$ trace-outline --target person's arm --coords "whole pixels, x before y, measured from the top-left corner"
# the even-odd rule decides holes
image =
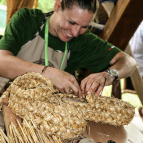
[[[28,62],[23,60],[19,58],[14,56],[10,51],[4,50],[0,50],[0,75],[7,78],[12,79],[13,79],[20,75],[24,74],[28,72],[32,72],[32,71],[34,72],[41,73],[42,70],[44,66],[42,65],[40,65]]]
[[[84,79],[82,81],[80,86],[81,88],[82,93],[89,94],[93,92],[95,92],[95,95],[98,96],[101,92],[103,90],[104,86],[111,85],[114,79],[114,77],[111,77],[108,72],[107,72],[103,71],[105,72],[95,73],[90,75]],[[116,69],[117,70],[119,75],[118,80],[122,78],[125,78],[129,76],[134,72],[136,65],[136,63],[134,59],[128,55],[121,51],[122,52],[117,53],[114,57],[110,62],[110,65],[112,65],[108,68],[112,69]]]
[[[13,79],[20,75],[24,74],[28,72],[32,72],[41,73],[44,66],[42,65],[40,65],[29,62],[26,61],[14,56],[10,51],[4,50],[0,50],[0,76],[7,77],[5,78]],[[45,76],[50,79],[53,83],[54,86],[62,93],[68,92],[71,88],[75,94],[76,95],[80,94],[79,95],[81,96],[80,88],[75,78],[75,77],[68,73],[58,69],[50,67],[48,67],[43,74]]]
[[[122,52],[120,52],[117,54],[116,55],[111,61],[110,63],[111,67],[109,68],[114,69],[116,69],[117,70],[119,74],[119,78],[117,79],[125,78],[131,75],[134,71],[136,67],[136,61],[132,57],[121,51]]]

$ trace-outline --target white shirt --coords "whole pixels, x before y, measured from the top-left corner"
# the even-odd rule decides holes
[[[134,59],[135,59],[137,63],[137,67],[142,77],[143,77],[143,21],[142,21],[136,31],[133,36],[129,42],[129,44],[133,53]]]

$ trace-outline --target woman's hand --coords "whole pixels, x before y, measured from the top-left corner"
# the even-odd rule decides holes
[[[109,72],[100,72],[102,73],[97,73],[89,75],[89,76],[82,80],[81,85],[80,85],[82,93],[87,94],[91,94],[89,93],[95,92],[96,97],[97,96],[100,95],[101,91],[103,90],[104,86],[111,85],[114,79],[114,77],[112,77],[107,73]],[[136,63],[134,59],[125,53],[121,51],[120,52],[116,54],[110,62],[109,64],[111,65],[110,68],[111,69],[116,69],[118,71],[119,75],[118,80],[122,78],[126,78],[127,77],[133,73],[136,67]]]
[[[81,91],[78,83],[74,76],[66,72],[55,68],[49,67],[48,67],[43,74],[45,76],[50,79],[55,87],[62,93],[67,93],[71,90],[73,91],[75,95],[79,95],[81,98],[82,94],[81,96]]]
[[[111,85],[114,79],[114,77],[111,77],[108,72],[100,72],[102,73],[97,73],[91,74],[87,77],[85,78],[81,81],[81,85],[80,85],[82,93],[87,94],[89,94],[95,92],[95,96],[101,95],[100,94],[102,90],[103,90],[104,86]]]

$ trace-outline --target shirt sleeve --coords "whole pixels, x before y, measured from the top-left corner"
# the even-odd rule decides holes
[[[42,14],[41,18],[42,20],[44,16],[40,10],[32,10],[25,8],[23,8],[21,9],[13,15],[9,23],[6,28],[5,33],[3,37],[0,41],[0,49],[6,50],[10,51],[16,56],[20,50],[22,46],[23,45],[30,40],[30,37],[31,39],[33,35],[34,36],[39,27],[38,21],[39,22],[36,18],[37,17],[37,13],[40,14]]]
[[[86,41],[81,43],[83,43],[81,47],[78,50],[78,64],[80,68],[86,68],[93,72],[99,72],[104,70],[110,66],[110,62],[118,52],[122,51],[121,50],[110,43],[104,41],[97,36],[93,34],[88,32],[85,36],[83,41]]]

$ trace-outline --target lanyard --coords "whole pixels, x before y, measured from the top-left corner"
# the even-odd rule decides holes
[[[45,32],[45,42],[46,40],[45,45],[45,66],[49,66],[48,57],[48,46],[49,32],[49,22],[50,16],[49,16],[46,23]],[[65,49],[63,57],[61,62],[60,69],[62,69],[63,64],[65,60],[67,52],[67,41],[65,44]]]

